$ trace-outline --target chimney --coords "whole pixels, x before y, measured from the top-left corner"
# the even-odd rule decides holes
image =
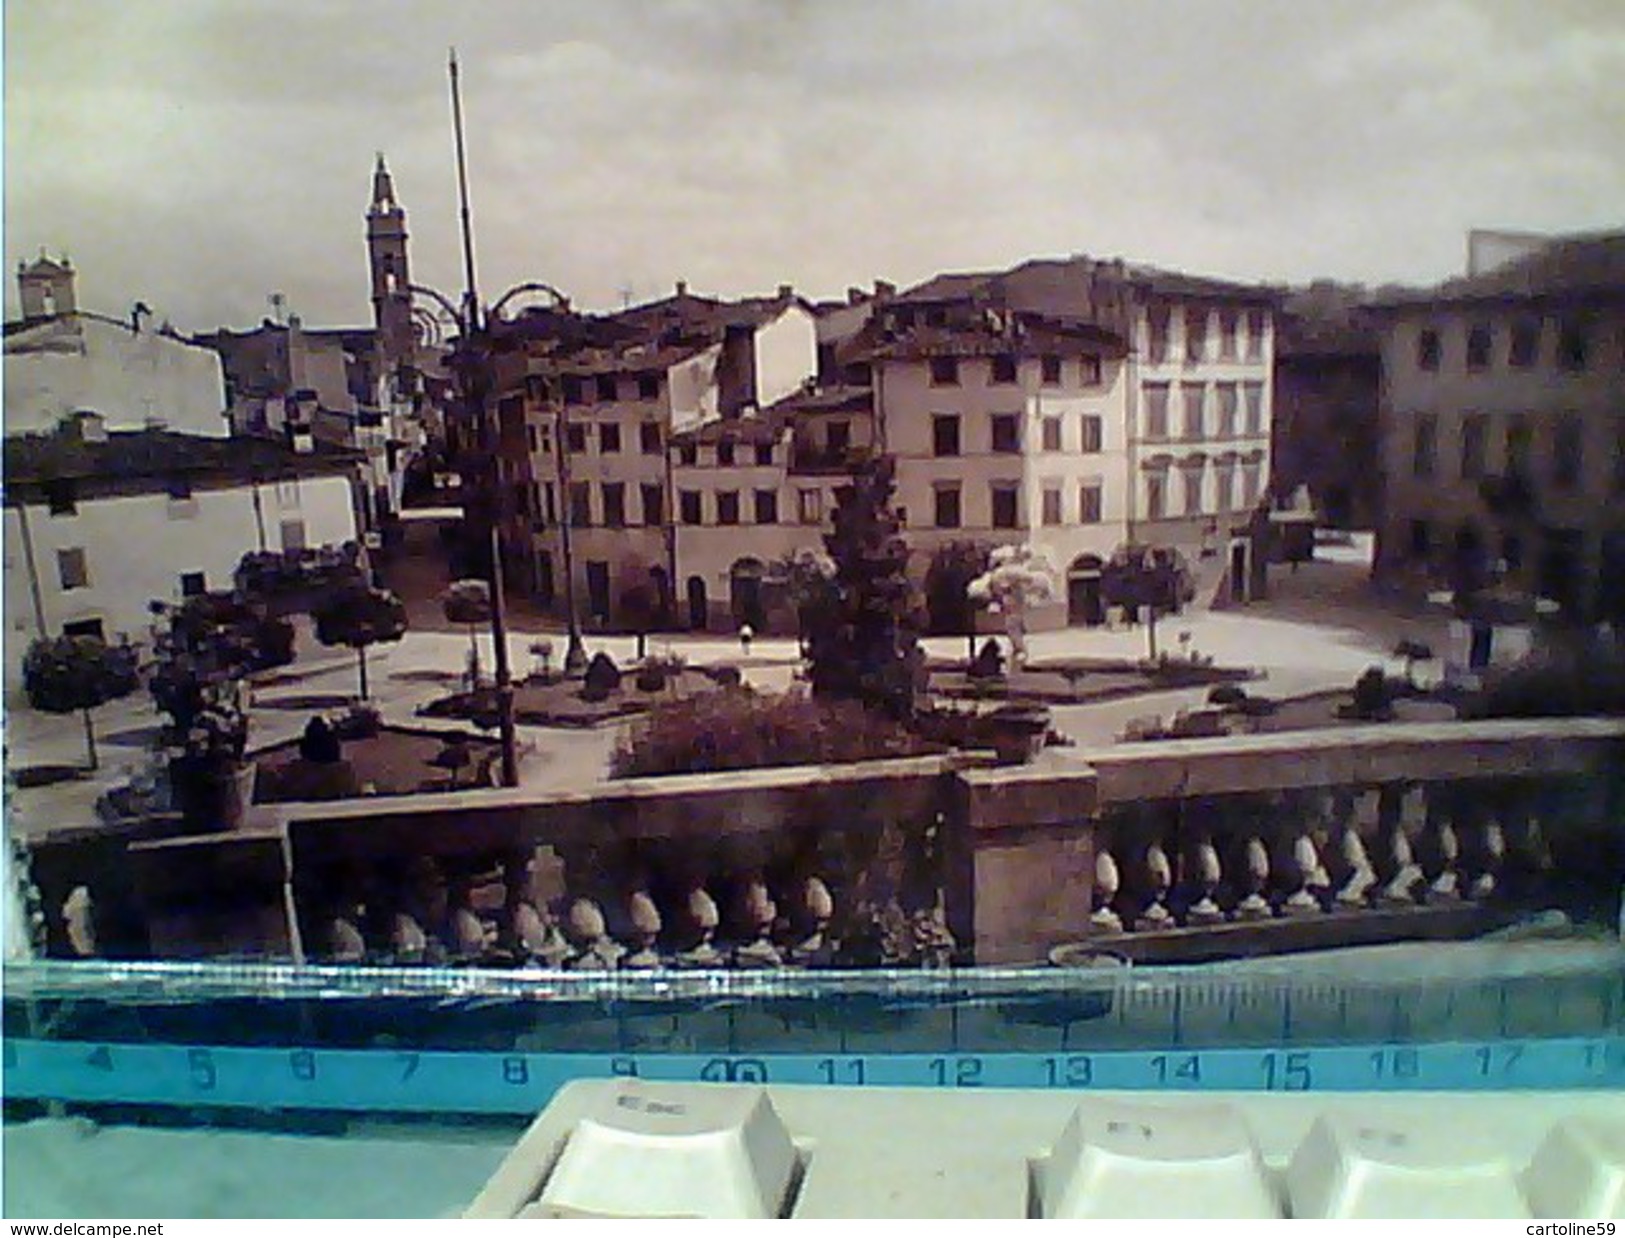
[[[888,299],[896,294],[896,285],[888,281],[876,280],[874,286],[874,295],[877,300],[883,300]]]
[[[686,296],[688,292],[688,286],[685,280],[678,280],[675,284],[675,295],[678,297]]]
[[[794,295],[794,288],[792,284],[782,283],[778,286],[777,295],[778,300],[790,300]]]
[[[847,289],[846,296],[848,306],[854,306],[862,303],[868,299],[869,294],[862,288],[852,286]]]

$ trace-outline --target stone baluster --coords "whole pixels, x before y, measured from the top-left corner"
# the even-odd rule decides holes
[[[466,963],[479,962],[487,956],[491,942],[491,936],[484,922],[472,906],[470,885],[465,881],[458,881],[451,892],[447,928],[447,947],[452,961]]]
[[[1271,919],[1273,912],[1266,895],[1271,875],[1268,849],[1260,838],[1254,836],[1247,840],[1244,850],[1244,868],[1241,878],[1241,887],[1244,893],[1233,912],[1237,920]]]
[[[1283,914],[1296,917],[1317,915],[1323,910],[1317,893],[1330,887],[1330,879],[1321,863],[1318,850],[1307,830],[1298,833],[1293,841],[1290,870],[1290,879],[1295,887],[1282,904]]]
[[[1444,819],[1436,827],[1431,842],[1431,848],[1437,869],[1425,892],[1426,900],[1432,902],[1447,902],[1459,900],[1462,895],[1460,877],[1457,867],[1460,856],[1459,842],[1453,823]]]
[[[1337,847],[1341,862],[1342,878],[1334,895],[1334,903],[1341,908],[1363,908],[1379,880],[1357,827],[1353,821],[1344,821],[1338,836]]]
[[[678,954],[678,961],[683,966],[703,968],[717,967],[723,965],[724,957],[713,943],[720,921],[719,911],[713,898],[702,885],[695,885],[687,896],[685,910],[695,936],[694,945]]]
[[[365,961],[367,951],[362,925],[365,918],[364,909],[355,899],[345,899],[339,904],[327,926],[328,955],[331,962],[345,964],[360,963]]]
[[[1424,884],[1425,876],[1420,866],[1416,863],[1408,834],[1402,822],[1395,822],[1388,842],[1392,876],[1382,888],[1378,902],[1392,906],[1406,906],[1415,904],[1419,887]]]
[[[571,948],[556,920],[546,909],[527,899],[519,899],[510,906],[510,928],[517,952],[525,959],[551,969],[561,968],[572,954]]]
[[[594,971],[616,970],[627,951],[609,935],[604,915],[597,903],[587,898],[577,898],[571,906],[568,917],[569,929],[577,945],[577,952],[567,965],[573,970]]]
[[[808,928],[807,934],[790,952],[793,961],[806,965],[828,964],[834,952],[827,938],[828,930],[834,915],[834,901],[826,883],[815,874],[806,878],[801,887],[801,899],[804,921]]]
[[[1490,898],[1497,892],[1500,872],[1506,856],[1506,845],[1503,827],[1498,819],[1491,817],[1482,826],[1476,860],[1476,871],[1468,890],[1468,897],[1476,902]]]
[[[631,894],[628,904],[628,916],[633,936],[634,949],[622,962],[622,966],[629,969],[648,970],[660,968],[661,960],[655,946],[662,928],[662,921],[655,903],[646,890],[640,889]]]
[[[744,931],[741,935],[741,944],[734,950],[734,964],[746,968],[781,967],[783,960],[781,954],[770,938],[777,915],[777,908],[763,880],[758,876],[747,883],[741,903],[741,919]]]
[[[1172,883],[1172,868],[1166,853],[1160,843],[1154,841],[1147,847],[1144,870],[1148,900],[1136,919],[1135,926],[1136,931],[1151,931],[1174,927],[1173,917],[1167,906],[1167,899]]]
[[[1226,916],[1213,897],[1222,881],[1222,869],[1217,849],[1210,838],[1205,838],[1197,845],[1193,858],[1193,884],[1199,897],[1191,904],[1186,913],[1187,925],[1210,925],[1224,922]]]
[[[921,967],[927,969],[941,969],[951,965],[957,944],[948,927],[943,897],[939,891],[936,902],[930,907],[917,910],[911,918],[914,955]]]
[[[74,887],[62,904],[61,915],[67,941],[74,955],[81,958],[94,958],[98,953],[98,942],[96,930],[96,909],[94,895],[89,887],[81,884]]]
[[[396,964],[409,966],[423,964],[428,957],[429,937],[419,922],[405,909],[397,909],[389,916],[388,929],[391,956]]]
[[[1093,908],[1090,921],[1094,931],[1115,933],[1123,931],[1123,923],[1113,905],[1120,891],[1121,883],[1120,871],[1112,852],[1102,848],[1096,855],[1092,896]]]

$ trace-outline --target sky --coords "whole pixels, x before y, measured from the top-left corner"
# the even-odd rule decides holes
[[[276,292],[311,326],[370,323],[363,219],[376,151],[385,151],[409,219],[413,279],[455,294],[461,282],[446,56],[454,43],[461,61],[479,277],[485,295],[529,279],[551,282],[587,310],[661,296],[679,279],[698,292],[727,296],[767,293],[786,282],[816,300],[883,278],[906,286],[947,270],[999,268],[1031,256],[1085,253],[1255,281],[1431,282],[1461,272],[1470,227],[1566,231],[1625,227],[1625,5],[1615,0],[480,0],[4,0],[4,252],[9,263],[66,250],[78,271],[81,306],[122,316],[140,299],[185,331],[256,324]],[[14,279],[5,290],[7,317],[18,312]]]

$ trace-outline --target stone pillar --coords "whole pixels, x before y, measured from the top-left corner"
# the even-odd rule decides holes
[[[977,965],[1042,962],[1051,947],[1089,935],[1094,861],[1095,774],[1086,766],[1006,767],[961,771],[952,776],[944,832],[946,915],[949,929],[960,944],[970,947]]]

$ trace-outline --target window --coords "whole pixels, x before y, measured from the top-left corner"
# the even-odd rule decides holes
[[[1506,470],[1508,474],[1514,474],[1528,478],[1530,471],[1530,461],[1532,446],[1532,430],[1527,418],[1520,415],[1512,418],[1508,424],[1506,438]]]
[[[1563,325],[1560,331],[1558,356],[1560,364],[1566,369],[1573,371],[1582,371],[1587,368],[1588,356],[1589,333],[1584,325],[1577,323],[1568,323]]]
[[[1157,306],[1149,309],[1147,313],[1148,341],[1148,364],[1155,365],[1163,364],[1167,360],[1171,313],[1167,306]]]
[[[1166,513],[1166,475],[1159,472],[1147,473],[1145,480],[1146,514],[1148,519],[1162,519]]]
[[[991,425],[991,451],[998,453],[1014,453],[1020,451],[1019,436],[1019,416],[1015,414],[993,414],[990,419]]]
[[[683,490],[678,493],[681,523],[689,525],[700,525],[702,521],[702,500],[700,491]]]
[[[1168,437],[1168,411],[1169,385],[1165,383],[1146,384],[1144,390],[1146,401],[1146,423],[1145,434],[1148,439],[1163,440]]]
[[[68,548],[57,550],[57,561],[60,583],[62,590],[69,590],[89,587],[88,568],[85,549],[81,548]]]
[[[756,443],[754,449],[755,462],[757,466],[765,467],[773,465],[774,449],[774,444],[770,442]]]
[[[663,487],[656,483],[643,483],[640,488],[641,492],[643,524],[647,526],[657,526],[664,522],[664,496]]]
[[[778,523],[778,491],[770,489],[757,489],[754,494],[755,522],[759,525],[774,525]]]
[[[934,523],[936,528],[949,529],[960,528],[962,519],[961,502],[961,490],[958,483],[940,484],[934,489]]]
[[[1189,515],[1201,514],[1203,510],[1202,495],[1203,472],[1201,464],[1185,467],[1182,471],[1184,496],[1184,514]]]
[[[659,424],[655,422],[642,422],[639,427],[640,449],[643,454],[650,455],[660,455],[662,450],[661,430]]]
[[[562,393],[564,403],[568,405],[579,404],[584,401],[583,386],[580,378],[575,376],[567,376],[562,379]]]
[[[1217,385],[1216,391],[1218,406],[1218,422],[1217,433],[1220,438],[1232,438],[1236,436],[1237,426],[1238,393],[1236,383],[1223,383]]]
[[[105,632],[103,620],[96,618],[92,618],[65,623],[62,629],[63,635],[69,637],[89,637],[105,643]]]
[[[1263,357],[1263,347],[1266,330],[1266,317],[1264,312],[1260,310],[1249,311],[1247,318],[1247,360],[1252,361],[1260,361]]]
[[[621,528],[625,526],[625,484],[618,482],[611,483],[607,482],[601,485],[602,499],[603,523],[606,528]]]
[[[740,507],[738,490],[716,491],[717,524],[726,526],[737,525],[739,521],[739,515]]]
[[[1233,510],[1234,504],[1234,469],[1225,463],[1215,467],[1215,510],[1221,513]]]
[[[1484,370],[1490,367],[1493,336],[1489,324],[1473,324],[1468,332],[1466,348],[1466,364],[1468,369],[1474,371]]]
[[[74,481],[66,479],[46,481],[44,488],[51,515],[74,515],[77,511],[77,487]]]
[[[960,418],[956,415],[935,415],[932,419],[933,443],[933,454],[937,457],[954,457],[960,455]]]
[[[591,523],[590,486],[589,482],[571,482],[570,487],[570,520],[574,527],[589,527]]]
[[[1264,385],[1259,382],[1247,382],[1242,385],[1245,407],[1245,433],[1249,436],[1257,436],[1264,433],[1264,420],[1263,402]]]
[[[1086,482],[1081,485],[1079,491],[1079,522],[1084,524],[1099,523],[1102,519],[1102,488],[1099,482]]]
[[[1440,368],[1441,356],[1441,342],[1439,332],[1431,328],[1423,328],[1417,337],[1417,364],[1419,369],[1426,371],[1436,371]]]
[[[527,450],[531,454],[536,454],[539,450],[537,426],[534,424],[525,424],[525,434]]]
[[[539,453],[551,455],[553,448],[553,439],[550,425],[545,423],[539,426],[530,427],[536,431],[536,439]]]
[[[735,445],[733,441],[725,439],[719,441],[716,446],[716,460],[719,467],[732,467],[735,462]]]
[[[820,525],[823,520],[823,492],[817,489],[803,489],[798,491],[798,519],[802,525]]]
[[[658,400],[660,396],[660,374],[638,374],[638,400]]]
[[[843,457],[850,450],[850,423],[845,420],[836,420],[829,423],[826,429],[826,445],[828,453],[835,457]]]
[[[684,466],[692,467],[697,465],[698,457],[698,448],[695,442],[685,442],[679,446],[678,451],[679,463]]]
[[[1004,529],[1014,529],[1019,527],[1018,518],[1018,502],[1019,488],[1016,484],[995,482],[990,487],[992,515],[991,523],[993,528]]]
[[[1435,414],[1422,414],[1417,417],[1414,427],[1412,472],[1415,477],[1422,478],[1431,478],[1435,471],[1437,446],[1437,419]]]
[[[546,481],[543,485],[542,493],[543,503],[541,510],[542,518],[549,525],[557,523],[557,495],[554,483]]]
[[[1187,439],[1201,439],[1203,435],[1203,419],[1205,392],[1205,384],[1184,384],[1181,388],[1183,408],[1183,436]],[[1228,384],[1221,384],[1219,388],[1221,397]],[[1220,434],[1225,434],[1221,421]]]
[[[280,520],[279,534],[283,551],[304,549],[306,544],[306,526],[304,520],[299,518],[292,518]]]
[[[608,402],[616,401],[618,394],[618,384],[616,376],[610,374],[598,375],[595,383],[597,399],[601,401]]]
[[[1540,329],[1538,323],[1524,321],[1516,323],[1512,326],[1509,354],[1509,363],[1512,367],[1527,368],[1534,366],[1538,360]]]
[[[930,359],[930,380],[933,385],[959,385],[958,358],[951,357],[934,357]]]
[[[1566,415],[1557,421],[1554,432],[1553,447],[1553,482],[1559,489],[1572,490],[1580,485],[1583,463],[1581,424],[1577,417]]]
[[[618,423],[602,423],[599,428],[599,449],[602,454],[610,454],[619,453],[621,449],[621,429]]]
[[[293,478],[276,482],[276,498],[279,507],[285,510],[299,510],[301,503],[301,495],[299,482],[297,478]]]
[[[1079,357],[1080,373],[1080,383],[1085,386],[1096,386],[1100,384],[1102,379],[1101,357],[1092,354]]]
[[[1410,557],[1414,560],[1426,561],[1430,555],[1431,545],[1431,533],[1427,520],[1412,519],[1409,526],[1409,545]]]
[[[1252,509],[1260,497],[1261,489],[1261,467],[1256,461],[1242,464],[1242,503],[1245,508]]]
[[[1462,426],[1460,471],[1463,480],[1474,480],[1484,477],[1486,470],[1489,418],[1482,414],[1470,414],[1464,418]]]
[[[1208,315],[1206,309],[1192,309],[1187,311],[1185,319],[1186,345],[1185,359],[1188,364],[1198,363],[1206,358],[1206,332]]]
[[[587,444],[587,437],[586,426],[579,424],[572,424],[567,427],[566,442],[567,450],[574,454],[582,454],[586,452]]]
[[[1058,355],[1049,354],[1041,357],[1041,380],[1044,385],[1052,386],[1062,384],[1062,361]]]
[[[1043,525],[1052,527],[1061,525],[1063,521],[1062,500],[1062,491],[1057,487],[1047,487],[1042,491],[1041,502],[1041,512]]]
[[[1080,418],[1081,436],[1080,451],[1084,453],[1099,453],[1102,449],[1102,418],[1092,415],[1085,415]]]
[[[1238,357],[1237,338],[1238,325],[1236,312],[1232,310],[1221,310],[1219,316],[1220,344],[1220,358],[1224,360],[1234,360]]]
[[[995,384],[1014,384],[1017,380],[1017,364],[1014,356],[1006,354],[992,356],[990,381]]]
[[[862,362],[853,362],[844,366],[842,372],[842,381],[848,385],[864,387],[872,385],[873,379],[872,367],[868,363]]]
[[[182,598],[188,598],[203,595],[206,591],[206,573],[199,571],[180,574],[180,590]]]
[[[1042,422],[1042,438],[1043,450],[1053,452],[1062,451],[1062,419],[1058,416],[1046,416]]]
[[[534,485],[521,481],[514,481],[512,485],[513,504],[515,512],[518,516],[528,518],[531,512],[531,492]]]

